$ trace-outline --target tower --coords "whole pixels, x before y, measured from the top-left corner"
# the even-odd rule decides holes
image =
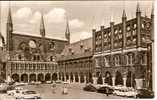
[[[42,52],[41,50],[42,56],[42,58],[45,62],[46,58],[45,60],[46,56],[46,50],[45,37],[45,28],[44,21],[43,12],[41,16],[40,29],[40,34],[42,38],[41,40],[42,42]]]
[[[8,15],[6,27],[7,40],[5,41],[7,42],[6,45],[7,51],[12,51],[12,38],[13,26],[11,13],[11,9],[9,5]]]
[[[70,44],[70,32],[68,19],[67,18],[66,26],[65,37],[68,41],[68,44]]]

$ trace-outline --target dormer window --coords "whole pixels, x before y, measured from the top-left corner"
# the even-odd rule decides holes
[[[73,51],[72,50],[71,46],[70,48],[69,46],[69,52]]]
[[[18,59],[21,60],[22,58],[22,56],[20,55],[18,55]]]
[[[81,43],[80,46],[80,48],[83,48],[83,43]]]

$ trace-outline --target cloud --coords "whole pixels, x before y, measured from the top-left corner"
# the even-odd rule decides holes
[[[33,24],[34,23],[40,22],[39,21],[41,18],[41,13],[38,11],[36,11],[33,15],[33,16],[30,20],[29,22]]]
[[[18,9],[13,16],[16,18],[21,19],[25,18],[29,18],[32,14],[32,12],[31,8],[25,7]]]
[[[80,38],[81,39],[86,39],[93,36],[92,35],[92,34],[88,32],[84,31],[82,33],[81,31]]]
[[[83,26],[84,26],[84,22],[83,22],[78,19],[73,19],[69,21],[70,27],[73,28],[79,28]]]
[[[52,23],[61,23],[65,21],[65,15],[66,11],[64,9],[60,8],[54,8],[48,12],[45,17],[46,17],[47,22]]]

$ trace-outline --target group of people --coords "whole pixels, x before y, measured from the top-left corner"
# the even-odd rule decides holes
[[[52,93],[55,94],[56,92],[57,85],[56,84],[54,80],[51,87],[52,89]],[[62,94],[68,94],[68,89],[66,84],[63,84],[63,87]]]

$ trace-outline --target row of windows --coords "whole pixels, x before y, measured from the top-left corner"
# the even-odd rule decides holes
[[[27,70],[32,69],[32,70],[39,69],[43,69],[48,70],[49,69],[53,69],[57,66],[53,65],[41,64],[34,65],[36,64],[13,64],[12,63],[11,68],[16,70],[17,69],[29,69]]]
[[[109,67],[112,62],[115,66],[120,66],[122,61],[121,58],[120,54],[118,57],[118,55],[114,57],[112,61],[111,59],[108,55],[108,57],[104,57],[103,61],[103,65],[106,67]],[[126,62],[125,65],[131,65],[135,64],[135,56],[133,54],[129,54],[124,56],[124,60],[122,60]],[[147,56],[145,52],[143,55],[139,56],[139,63],[142,64],[147,64]],[[102,64],[101,59],[100,58],[96,58],[95,60],[97,68],[98,66],[99,68]]]

